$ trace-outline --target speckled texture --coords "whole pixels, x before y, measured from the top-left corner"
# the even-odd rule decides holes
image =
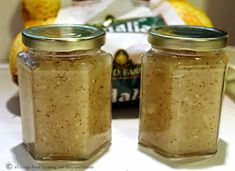
[[[19,59],[19,75],[20,97],[24,142],[29,146],[31,151],[36,158],[67,159],[84,159],[89,158],[91,154],[95,152],[105,144],[110,142],[111,138],[111,82],[112,60],[111,56],[101,51],[93,51],[89,52],[66,53],[71,58],[62,58],[62,55],[66,56],[66,54],[60,54],[60,58],[54,58],[57,54],[40,52],[29,54],[35,58],[27,58],[27,62],[23,62]],[[50,55],[54,57],[44,58],[44,55]],[[33,102],[31,105],[31,99]]]
[[[222,51],[211,53],[201,52],[201,53],[182,51],[175,51],[181,54],[177,56],[174,51],[170,51],[166,52],[153,50],[148,52],[143,58],[142,65],[142,74],[140,120],[140,130],[139,139],[140,143],[146,146],[151,146],[152,149],[166,156],[171,157],[189,156],[215,153],[217,150],[217,143],[220,115],[225,71],[228,60]]]

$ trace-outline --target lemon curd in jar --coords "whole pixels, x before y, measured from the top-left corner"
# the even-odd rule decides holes
[[[111,83],[112,59],[110,55],[100,50],[100,46],[104,44],[104,31],[95,27],[80,25],[51,25],[53,26],[36,27],[23,31],[24,43],[29,47],[29,51],[21,53],[18,57],[20,100],[23,134],[24,142],[29,150],[36,159],[63,160],[85,160],[90,158],[99,152],[100,153],[109,147],[111,139]],[[43,46],[45,42],[39,38],[35,40],[42,42],[35,47],[35,41],[30,38],[40,34],[49,43],[48,47]],[[59,37],[60,41],[55,43],[51,42]],[[89,35],[89,40],[86,39]],[[76,35],[80,36],[78,39]]]
[[[224,83],[228,60],[222,48],[226,47],[227,39],[227,34],[219,30],[199,27],[185,26],[169,26],[150,30],[149,42],[154,46],[150,51],[145,54],[142,60],[141,102],[140,113],[140,119],[139,142],[143,146],[147,147],[164,156],[173,158],[206,155],[217,153],[217,144],[222,100],[224,88]],[[208,41],[213,36],[213,42]],[[187,34],[193,34],[191,37]]]

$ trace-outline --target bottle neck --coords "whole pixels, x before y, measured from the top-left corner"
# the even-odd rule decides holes
[[[197,56],[201,57],[210,55],[210,56],[214,54],[215,55],[219,54],[224,53],[223,49],[218,49],[211,51],[213,50],[208,51],[204,51],[188,50],[182,50],[178,49],[180,50],[173,49],[161,48],[153,46],[152,45],[152,49],[151,50],[155,52],[173,56],[178,57],[191,57],[189,56],[193,57]]]
[[[28,52],[30,55],[30,56],[34,57],[47,58],[77,58],[87,56],[93,56],[95,54],[100,52],[102,50],[99,48],[87,50],[81,50],[65,52],[51,51],[44,51],[30,48],[29,47]]]

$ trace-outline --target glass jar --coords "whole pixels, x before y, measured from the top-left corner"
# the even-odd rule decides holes
[[[30,28],[23,31],[23,42],[28,48],[28,52],[19,53],[18,62],[20,104],[24,143],[35,159],[44,160],[86,160],[103,152],[110,146],[111,138],[111,84],[112,58],[109,54],[99,49],[105,42],[105,32],[97,27],[82,25],[50,25]]]
[[[164,26],[166,27],[153,28],[149,31],[148,40],[152,45],[152,49],[143,56],[142,61],[141,94],[140,117],[139,144],[151,149],[156,152],[166,157],[173,158],[210,155],[216,153],[222,101],[224,92],[225,75],[227,70],[228,58],[222,49],[227,46],[228,34],[220,30],[209,28],[189,26]]]

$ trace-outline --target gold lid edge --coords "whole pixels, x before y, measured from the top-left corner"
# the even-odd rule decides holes
[[[53,24],[51,25],[39,26],[33,27],[26,29],[22,32],[22,43],[26,46],[30,48],[47,51],[58,51],[62,52],[80,50],[86,50],[98,48],[104,45],[106,41],[105,37],[106,33],[104,30],[98,27],[94,26],[87,25],[73,24]],[[96,31],[101,33],[96,33],[96,35],[84,38],[71,37],[69,38],[46,38],[42,36],[28,34],[29,30],[31,29],[35,29],[40,28],[40,29],[44,28],[57,27],[61,27],[59,26],[66,27],[84,27],[96,29],[98,30]]]
[[[189,27],[188,28],[208,29],[223,33],[225,35],[216,37],[208,38],[203,38],[187,37],[183,37],[172,35],[166,35],[161,33],[153,32],[155,31],[153,30],[157,28],[152,28],[148,31],[148,42],[154,46],[157,47],[165,47],[165,48],[177,50],[177,49],[182,50],[189,50],[208,51],[218,49],[222,49],[226,47],[227,47],[228,43],[229,35],[225,32],[219,29],[213,28],[194,26],[183,26],[183,28]],[[167,27],[165,28],[182,27],[180,26],[165,26],[161,27],[157,27],[162,28]]]

